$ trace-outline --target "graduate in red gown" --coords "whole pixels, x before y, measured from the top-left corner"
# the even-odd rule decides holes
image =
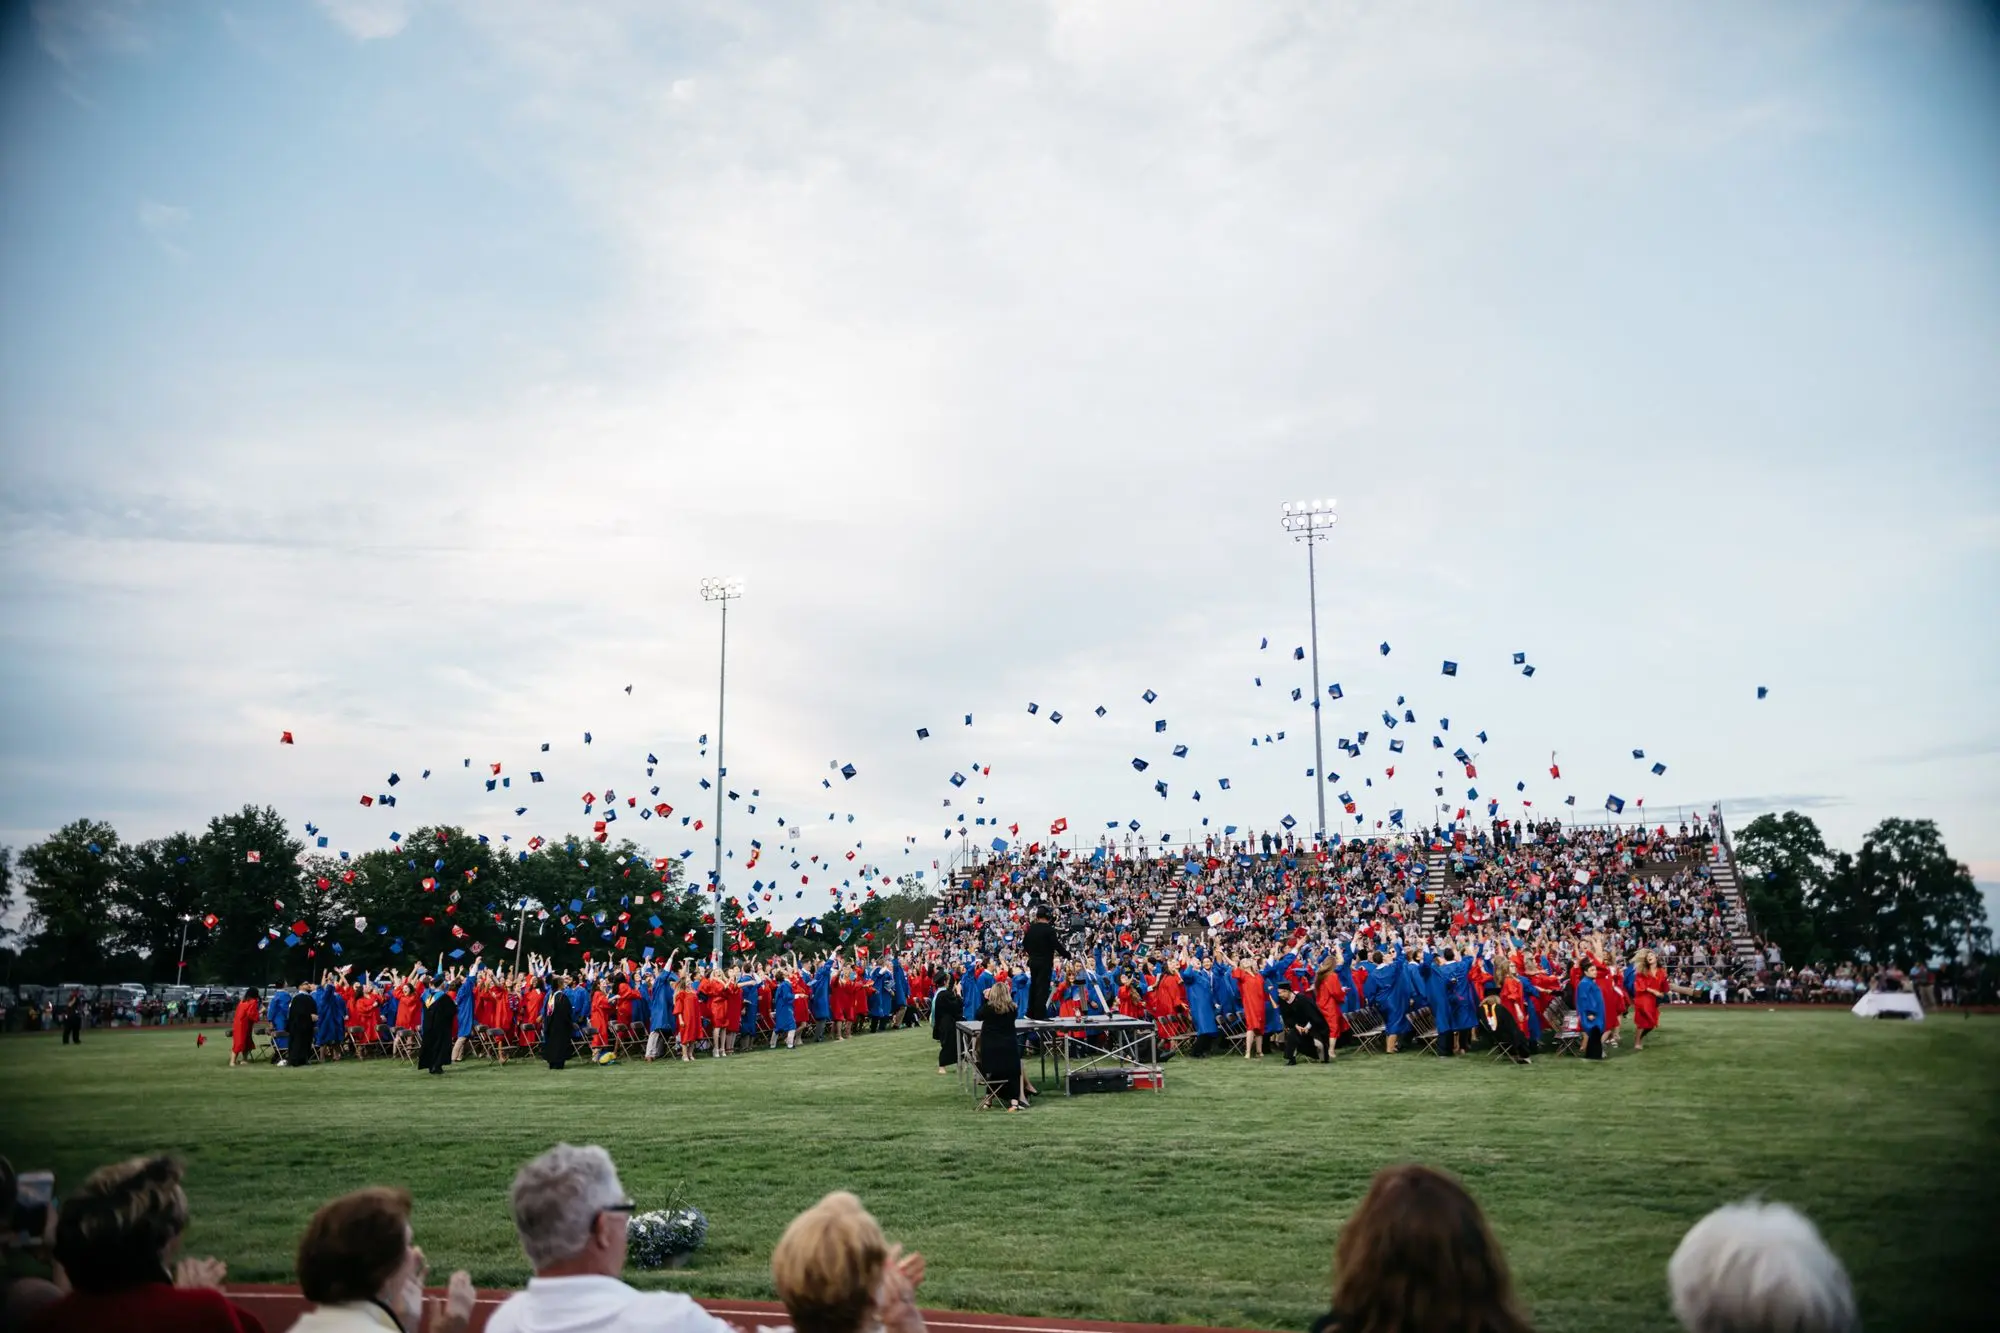
[[[1633,982],[1634,988],[1633,1002],[1637,1032],[1634,1051],[1642,1050],[1646,1034],[1658,1027],[1660,1008],[1669,990],[1667,975],[1651,949],[1641,950]]]
[[[593,989],[591,1000],[590,1022],[592,1034],[591,1043],[594,1056],[600,1056],[610,1047],[611,1039],[610,1032],[613,1014],[613,1002],[605,987],[601,985]]]
[[[691,978],[683,975],[677,983],[673,1004],[682,1061],[689,1062],[695,1060],[695,1048],[702,1036],[704,1006],[700,994]]]
[[[1264,1028],[1266,1017],[1266,995],[1264,981],[1261,973],[1243,966],[1240,962],[1232,961],[1231,968],[1239,990],[1245,1022],[1244,1032],[1245,1058],[1249,1059],[1254,1054],[1260,1058],[1263,1053]]]
[[[721,995],[721,1016],[715,1036],[725,1055],[734,1053],[736,1037],[739,1031],[745,1003],[744,992],[737,973],[733,968],[728,978],[724,983]]]
[[[253,1050],[253,1030],[261,1015],[261,1006],[256,988],[249,988],[235,1009],[232,1019],[232,1050],[230,1062],[232,1067],[244,1062]]]
[[[1338,972],[1339,955],[1331,952],[1321,961],[1311,994],[1327,1024],[1328,1034],[1326,1055],[1330,1062],[1335,1056],[1335,1048],[1343,1032],[1343,1008],[1345,1001],[1345,991]]]
[[[380,1042],[380,1004],[373,987],[357,993],[350,1011],[350,1025],[360,1029],[360,1039],[363,1044],[372,1046]]]

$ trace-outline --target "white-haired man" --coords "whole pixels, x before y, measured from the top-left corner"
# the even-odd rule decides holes
[[[1718,1207],[1689,1230],[1669,1262],[1668,1277],[1674,1313],[1688,1333],[1857,1333],[1861,1326],[1846,1270],[1808,1219],[1787,1205],[1752,1201]]]
[[[511,1207],[519,1238],[534,1273],[526,1290],[507,1299],[487,1325],[489,1333],[563,1333],[567,1330],[587,1330],[591,1333],[735,1333],[731,1326],[710,1315],[690,1298],[675,1292],[640,1292],[620,1280],[627,1253],[627,1224],[635,1205],[625,1194],[609,1154],[602,1147],[559,1144],[523,1166],[511,1186]]]

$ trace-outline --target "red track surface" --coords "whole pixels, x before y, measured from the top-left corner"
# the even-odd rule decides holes
[[[1174,1326],[1032,1318],[925,1309],[923,1313],[928,1328],[947,1333],[1215,1333],[1215,1330]],[[228,1286],[228,1295],[261,1321],[268,1333],[282,1333],[310,1307],[295,1287],[253,1284]],[[715,1315],[747,1330],[787,1323],[783,1307],[775,1303],[733,1300],[705,1300],[700,1303]],[[490,1314],[512,1293],[504,1290],[481,1290],[469,1333],[481,1333]]]

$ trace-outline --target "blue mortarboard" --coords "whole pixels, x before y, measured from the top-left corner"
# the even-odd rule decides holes
[[[1414,723],[1416,720],[1413,709],[1406,709],[1404,715],[1404,722]]]
[[[917,728],[916,735],[918,739],[923,739],[928,738],[929,733],[927,728]]]
[[[1062,714],[1058,711],[1052,711],[1050,717],[1051,724],[1059,724],[1062,719]]]
[[[1157,780],[1155,784],[1155,791],[1164,799],[1168,793],[1168,784],[1163,780]]]
[[[1328,694],[1330,698],[1337,700],[1343,698],[1343,693],[1341,685],[1337,683],[1333,683],[1328,686]]]
[[[1297,646],[1294,651],[1294,660],[1304,660],[1306,654],[1303,646]]]
[[[1448,718],[1441,718],[1439,724],[1440,730],[1449,730],[1449,719]]]
[[[454,959],[462,958],[465,954],[465,950],[461,948],[452,950],[448,956]]]
[[[544,782],[543,774],[539,771],[531,771],[530,776],[531,782],[536,783]]]
[[[1187,757],[1188,753],[1188,747],[1184,744],[1179,744],[1173,747],[1172,753],[1174,757],[1181,758]]]
[[[1461,747],[1453,751],[1453,758],[1462,764],[1470,762],[1470,758],[1466,751]]]
[[[1142,693],[1142,699],[1149,704],[1155,702],[1158,696],[1152,689],[1149,688]]]
[[[1402,707],[1406,701],[1405,696],[1399,694],[1396,699],[1396,707]]]
[[[550,749],[550,745],[547,741],[540,744],[540,752],[548,752]]]
[[[1105,716],[1108,710],[1102,705],[1098,705],[1095,710],[1095,715],[1099,717]]]
[[[1226,825],[1224,829],[1225,836],[1234,835],[1237,831],[1237,826],[1233,825]]]
[[[388,777],[387,784],[392,787],[396,785],[400,782],[400,776],[396,773],[392,772]]]
[[[1442,665],[1442,675],[1449,676],[1455,677],[1457,673],[1457,663],[1450,660],[1445,660]]]
[[[844,779],[850,780],[858,773],[856,767],[851,763],[845,763],[840,770]]]
[[[1027,706],[1028,713],[1032,715],[1038,713],[1038,704],[1034,702],[1030,702]]]
[[[1527,665],[1522,668],[1522,673],[1524,677],[1532,677],[1535,673],[1535,668],[1531,665]]]
[[[493,791],[497,789],[497,779],[488,778],[485,782],[485,787],[487,791]]]
[[[1218,779],[1218,785],[1221,790],[1228,790],[1231,788],[1231,780],[1225,777]]]
[[[1254,686],[1261,688],[1262,681],[1260,676],[1258,677],[1253,677],[1253,682]]]
[[[1467,800],[1472,800],[1477,799],[1478,794],[1476,788],[1468,788],[1467,795]]]
[[[1512,661],[1514,665],[1523,665],[1526,660],[1526,656],[1524,652],[1513,652]]]
[[[1517,781],[1517,791],[1521,791],[1525,790],[1525,783],[1521,781]]]
[[[592,742],[592,736],[590,732],[587,731],[583,733],[583,741],[586,745]]]
[[[1385,641],[1379,645],[1379,650],[1381,655],[1389,655],[1391,648],[1389,642]]]
[[[704,777],[699,780],[699,784],[702,789],[711,789],[712,785],[710,781]]]
[[[1381,714],[1384,725],[1393,729],[1397,724],[1397,718],[1392,714],[1386,710]]]
[[[1401,808],[1397,808],[1390,811],[1389,820],[1392,825],[1401,826],[1403,822],[1403,816],[1404,812]]]
[[[1757,687],[1756,696],[1760,700],[1766,698],[1768,693],[1768,687],[1761,685]]]
[[[1632,757],[1636,760],[1641,760],[1645,758],[1645,753],[1642,749],[1636,748],[1632,750]]]
[[[1167,721],[1164,719],[1157,719],[1154,724],[1155,732],[1158,733],[1164,732],[1167,728]]]
[[[1660,762],[1655,762],[1652,766],[1651,771],[1654,776],[1663,775],[1666,771],[1666,766]]]
[[[1487,733],[1482,730],[1477,733],[1477,738],[1482,744],[1487,743],[1488,739]]]
[[[1566,805],[1573,806],[1575,805],[1575,797],[1572,795],[1566,797],[1564,802]]]
[[[954,772],[950,779],[951,785],[958,787],[962,787],[966,781],[965,777],[962,773]]]
[[[1288,830],[1296,826],[1297,822],[1294,816],[1288,813],[1280,821],[1281,825]]]
[[[1623,799],[1613,795],[1608,795],[1605,804],[1605,808],[1614,813],[1622,813],[1625,803]]]
[[[973,718],[972,714],[964,714],[964,725],[968,726],[972,725]]]
[[[1140,822],[1135,819],[1129,822],[1128,828],[1133,831],[1138,831],[1141,826]]]
[[[1134,757],[1131,762],[1134,769],[1142,772],[1147,769],[1148,763],[1142,758]]]
[[[1261,637],[1260,640],[1259,649],[1263,650],[1268,648],[1268,637]]]
[[[1443,749],[1443,743],[1440,737],[1433,735],[1433,748],[1438,749]]]
[[[1404,749],[1404,742],[1400,739],[1392,739],[1389,744],[1390,751],[1394,753],[1401,753]]]
[[[1292,701],[1300,701],[1302,697],[1302,692],[1301,688],[1295,687],[1291,691],[1291,696]]]
[[[323,835],[316,838],[316,845],[320,848],[324,848],[328,846],[328,838]]]

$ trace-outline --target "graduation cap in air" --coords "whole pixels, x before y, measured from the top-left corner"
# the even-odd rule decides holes
[[[1148,767],[1148,762],[1142,758],[1134,757],[1131,761],[1132,767],[1137,771],[1144,772]]]
[[[1164,799],[1168,793],[1168,784],[1163,780],[1157,780],[1155,784],[1155,791]]]
[[[1343,697],[1342,686],[1338,683],[1333,683],[1328,686],[1328,694],[1330,698],[1338,700]]]
[[[915,733],[918,739],[925,739],[929,737],[929,732],[927,728],[918,728]]]
[[[1268,637],[1260,637],[1259,649],[1263,650],[1268,648]]]
[[[1059,724],[1062,720],[1062,715],[1060,711],[1052,711],[1050,717],[1051,724]]]
[[[1294,660],[1304,660],[1306,654],[1303,646],[1297,646],[1294,651]]]
[[[1156,719],[1154,725],[1155,733],[1163,733],[1167,728],[1167,721],[1164,719]]]
[[[1461,764],[1465,764],[1470,762],[1470,757],[1462,747],[1453,751],[1453,758]]]
[[[951,785],[958,787],[962,787],[967,779],[962,773],[954,772],[950,779]]]
[[[1302,697],[1302,690],[1295,686],[1291,691],[1291,697],[1292,701],[1300,701]]]
[[[541,752],[548,752],[550,749],[550,744],[547,742],[543,742],[540,746]]]
[[[1155,691],[1149,688],[1143,692],[1142,697],[1143,701],[1150,704],[1156,701],[1158,697]]]
[[[1636,760],[1642,760],[1646,757],[1643,749],[1636,748],[1632,750],[1632,758]]]
[[[1297,822],[1294,816],[1288,813],[1280,820],[1281,826],[1289,830],[1296,826]]]
[[[1218,779],[1218,785],[1221,790],[1228,790],[1231,788],[1231,779],[1224,777]]]
[[[1028,713],[1032,715],[1038,713],[1038,704],[1031,701],[1027,706]]]
[[[1392,739],[1389,744],[1390,751],[1397,753],[1403,752],[1404,748],[1404,742],[1400,739]]]
[[[1105,716],[1108,710],[1102,705],[1098,705],[1095,710],[1095,715],[1099,717]]]
[[[1526,660],[1526,653],[1517,651],[1512,654],[1512,663],[1517,666],[1525,664]]]
[[[1440,737],[1434,735],[1432,739],[1433,749],[1443,749],[1443,743]]]
[[[536,783],[540,783],[544,781],[543,774],[539,771],[531,771],[530,776],[531,782]]]
[[[1260,675],[1257,677],[1253,677],[1253,685],[1260,688],[1262,683]]]
[[[288,745],[295,744],[292,731],[281,731],[280,743]]]
[[[1141,826],[1140,822],[1135,819],[1128,822],[1128,828],[1132,831],[1138,831]]]
[[[1517,785],[1516,787],[1517,791],[1525,791],[1525,783],[1522,781],[1517,781]]]
[[[1458,669],[1456,662],[1449,660],[1445,660],[1442,665],[1442,674],[1446,676],[1455,677]]]
[[[973,719],[972,714],[964,714],[964,725],[968,726],[972,725]]]
[[[387,785],[392,787],[398,785],[400,778],[397,773],[392,772],[387,779]]]
[[[856,774],[858,770],[852,763],[847,763],[842,765],[840,772],[844,779],[851,780]],[[734,792],[730,794],[734,797]]]
[[[1522,667],[1522,673],[1524,677],[1532,677],[1535,673],[1535,667],[1531,665],[1527,665]]]
[[[1663,775],[1666,771],[1666,766],[1660,762],[1655,762],[1651,768],[1652,774],[1656,776]]]
[[[1477,739],[1482,744],[1487,743],[1488,739],[1487,733],[1482,730],[1477,733]]]
[[[1571,795],[1565,798],[1564,804],[1571,806],[1575,806],[1575,797]]]
[[[1393,729],[1397,724],[1397,719],[1393,714],[1386,710],[1381,714],[1384,725]]]
[[[1416,720],[1413,709],[1406,709],[1404,715],[1404,721],[1414,724]]]
[[[1759,685],[1756,690],[1756,698],[1760,700],[1765,699],[1768,693],[1768,687]]]
[[[1605,808],[1613,813],[1622,813],[1625,803],[1623,799],[1615,795],[1608,795],[1605,802]]]
[[[1391,650],[1390,645],[1386,640],[1379,645],[1380,654],[1385,656],[1390,654]]]

